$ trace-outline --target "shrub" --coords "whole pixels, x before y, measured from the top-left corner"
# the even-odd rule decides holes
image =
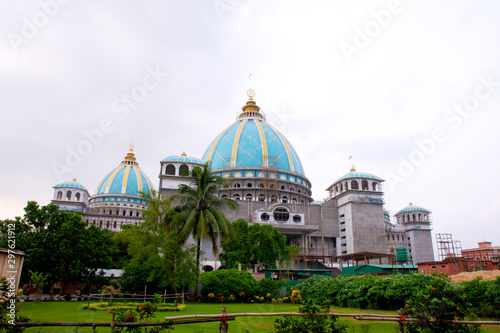
[[[329,313],[329,305],[325,304],[321,305],[315,305],[311,303],[307,303],[299,308],[299,313],[308,313],[309,316],[300,317],[286,316],[282,319],[276,319],[274,323],[274,333],[341,333],[346,332],[346,326],[338,323],[338,317],[326,315],[322,316],[312,316],[312,314]]]
[[[259,281],[256,284],[254,291],[256,295],[262,296],[266,296],[266,298],[278,298],[281,297],[281,290],[282,282],[280,281],[275,281],[268,279],[263,279]],[[269,297],[267,297],[267,294],[270,294]]]
[[[203,272],[200,276],[199,281],[203,286],[201,290],[201,296],[204,301],[214,301],[208,297],[210,293],[216,295],[218,299],[221,292],[224,299],[230,299],[230,295],[239,295],[242,293],[248,298],[253,296],[257,282],[249,272],[244,271],[219,269],[211,272]]]

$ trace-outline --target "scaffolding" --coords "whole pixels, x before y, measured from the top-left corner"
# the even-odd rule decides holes
[[[279,182],[279,174],[278,170],[279,164],[279,158],[271,154],[268,158],[268,164],[264,165],[265,171],[264,187],[265,199],[268,202],[274,202],[270,199],[274,196],[275,202],[279,202],[279,188],[278,190]],[[273,173],[275,177],[270,177]]]
[[[447,258],[455,258],[462,257],[462,247],[460,241],[453,241],[452,234],[444,233],[436,233],[436,239],[438,251],[439,259],[441,261]]]

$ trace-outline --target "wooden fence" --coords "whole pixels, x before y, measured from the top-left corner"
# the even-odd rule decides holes
[[[177,325],[207,322],[220,322],[220,332],[228,333],[228,321],[233,321],[237,317],[264,316],[323,316],[350,317],[359,320],[386,321],[398,322],[400,332],[403,332],[402,328],[405,322],[418,322],[418,319],[407,317],[400,315],[357,314],[329,313],[323,313],[313,314],[289,312],[271,313],[239,313],[225,314],[225,307],[222,307],[222,314],[192,315],[165,317],[165,322],[120,323],[113,321],[109,323],[103,322],[96,323],[80,322],[19,322],[15,323],[16,326],[25,327],[58,326],[88,326],[93,327],[95,332],[97,327],[110,327],[112,333],[115,327],[132,327],[155,326],[163,326],[167,324]],[[462,324],[485,325],[500,325],[500,321],[464,321],[453,320],[449,321],[441,321],[441,323]],[[8,323],[0,323],[0,326],[12,326]],[[436,323],[436,320],[429,320],[428,323]]]

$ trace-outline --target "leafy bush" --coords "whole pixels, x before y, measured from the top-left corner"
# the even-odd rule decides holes
[[[330,302],[334,305],[344,307],[369,308],[373,309],[396,310],[404,307],[408,300],[421,289],[427,286],[431,286],[435,288],[440,288],[445,284],[449,281],[442,275],[409,274],[408,275],[397,274],[386,276],[370,276],[346,275],[335,278],[320,276],[311,277],[296,287],[302,291],[301,296],[305,299],[309,299],[316,304],[320,304],[326,301]]]
[[[274,321],[274,333],[341,333],[346,332],[346,326],[342,324],[338,323],[338,318],[334,316],[330,316],[326,315],[322,316],[314,316],[312,314],[329,313],[329,305],[325,304],[321,305],[315,305],[311,303],[307,303],[299,308],[299,312],[309,314],[309,316],[300,317],[286,316],[282,319],[279,318]]]
[[[140,304],[128,302],[127,303],[123,302],[119,302],[111,303],[104,302],[100,303],[93,303],[89,305],[86,304],[82,306],[84,309],[100,311],[110,311],[112,312],[116,310],[132,310],[143,304],[155,304],[150,302]],[[158,311],[183,311],[186,307],[185,305],[181,304],[176,305],[167,303],[160,303],[154,305]]]
[[[219,269],[214,271],[202,273],[199,278],[199,281],[203,286],[201,290],[201,295],[204,301],[214,301],[207,296],[210,294],[219,295],[221,292],[225,300],[229,300],[231,295],[240,295],[242,292],[247,298],[251,298],[254,294],[255,289],[257,285],[257,281],[252,276],[249,272],[244,271]]]
[[[471,281],[462,282],[459,288],[465,299],[465,300],[471,304],[476,315],[482,317],[486,317],[500,319],[500,277],[497,277],[496,280],[489,281],[485,281],[480,277],[479,277]]]
[[[457,324],[445,323],[445,321],[458,320],[464,320],[470,304],[465,301],[465,297],[461,294],[457,288],[445,282],[438,288],[431,286],[426,286],[413,295],[404,307],[403,314],[419,320],[419,321],[405,323],[404,331],[411,332],[481,332],[477,326]]]
[[[280,281],[275,281],[268,279],[260,279],[256,284],[254,291],[255,295],[264,296],[271,295],[267,298],[272,298],[277,299],[281,297],[281,290],[282,282]]]

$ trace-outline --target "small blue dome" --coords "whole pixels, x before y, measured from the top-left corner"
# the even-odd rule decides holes
[[[65,182],[57,184],[58,185],[53,186],[53,188],[73,188],[85,190],[87,189],[80,183],[75,180],[77,179],[73,179],[73,181],[69,182]]]
[[[407,212],[420,211],[424,212],[431,213],[430,211],[422,207],[414,205],[410,203],[411,204],[397,212],[396,215]]]
[[[172,155],[167,157],[160,162],[183,162],[200,164],[204,164],[204,162],[200,159],[195,157],[191,157],[184,154],[186,153],[184,153],[180,155]]]
[[[259,112],[260,108],[256,105],[251,97],[246,106],[242,107],[243,111],[238,120],[218,135],[207,148],[201,160],[209,162],[212,170],[231,168],[265,168],[267,167],[289,171],[304,175],[302,164],[295,150],[288,140],[277,130],[267,123]]]
[[[336,183],[345,179],[354,178],[360,178],[371,179],[381,181],[385,181],[379,177],[374,175],[370,173],[362,172],[358,172],[353,169],[351,169],[351,171],[347,173],[335,181],[334,183]]]
[[[131,148],[130,151],[120,165],[108,173],[102,180],[97,187],[95,194],[124,194],[138,196],[140,191],[145,193],[149,192],[154,188],[148,178],[139,167]]]

